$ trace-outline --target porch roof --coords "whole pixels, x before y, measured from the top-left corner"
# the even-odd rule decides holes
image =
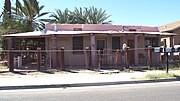
[[[53,31],[47,30],[49,31],[43,30],[45,31],[38,31],[30,32],[20,33],[14,34],[2,35],[5,37],[34,37],[43,36],[58,35],[73,35],[80,34],[78,35],[85,34],[139,34],[152,35],[156,35],[169,36],[176,35],[178,34],[170,33],[154,32],[145,32],[129,31],[116,31],[112,30],[106,31]]]

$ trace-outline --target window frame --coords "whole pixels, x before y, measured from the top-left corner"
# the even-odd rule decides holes
[[[72,39],[72,47],[73,53],[83,53],[83,49],[84,43],[83,45],[84,39],[83,41],[83,36],[73,36]],[[79,50],[79,51],[78,52],[78,50]]]
[[[112,37],[112,42],[111,40],[112,44],[112,50],[114,50],[121,49],[120,40],[121,40],[120,37]],[[117,43],[118,40],[118,45]],[[115,45],[114,43],[115,41]]]
[[[145,47],[151,46],[154,47],[158,47],[159,46],[158,39],[157,37],[146,37],[145,40]],[[149,41],[149,42],[148,43],[148,41]]]

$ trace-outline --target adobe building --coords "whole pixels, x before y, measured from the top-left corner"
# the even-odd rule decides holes
[[[65,53],[65,66],[85,66],[85,64],[84,53],[79,51],[83,50],[82,51],[86,49],[86,47],[89,47],[90,51],[90,58],[89,64],[93,67],[97,67],[97,50],[107,50],[109,51],[105,51],[110,54],[114,54],[113,52],[118,49],[121,50],[123,49],[123,44],[125,44],[132,50],[129,54],[128,59],[129,57],[129,64],[132,65],[140,65],[147,64],[147,57],[148,59],[147,50],[143,49],[149,46],[155,47],[159,47],[160,46],[161,38],[166,37],[172,36],[175,34],[167,33],[161,33],[158,28],[159,27],[139,26],[126,26],[122,25],[102,24],[46,24],[45,29],[46,30],[41,31],[22,33],[13,34],[5,35],[4,36],[10,38],[8,39],[15,38],[43,38],[45,43],[45,50],[59,50],[63,47],[64,47]],[[61,64],[59,58],[60,60],[58,53],[54,53],[56,54],[47,55],[51,58],[51,63],[53,64],[52,68],[56,68]],[[154,54],[153,55],[152,63],[155,65],[159,64],[160,59],[159,61],[160,55]],[[108,56],[104,58],[106,59],[105,64],[112,64],[111,60],[115,58]],[[123,64],[123,55],[119,55],[119,65]],[[11,48],[12,47],[11,42],[13,41],[9,41],[9,48]],[[143,48],[139,50],[135,50],[139,48]],[[177,28],[173,29],[176,30]]]

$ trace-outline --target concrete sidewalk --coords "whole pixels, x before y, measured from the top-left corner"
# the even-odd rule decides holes
[[[15,73],[3,72],[0,73],[0,90],[22,89],[26,89],[43,88],[47,88],[66,87],[72,87],[91,86],[97,86],[108,85],[127,84],[137,83],[156,82],[162,82],[177,81],[180,79],[174,78],[169,79],[149,80],[145,80],[141,79],[146,75],[148,74],[161,73],[165,73],[165,71],[132,71],[128,73],[126,72],[120,72],[116,70],[103,70],[99,72],[87,70],[71,70],[73,71],[60,72],[56,72],[53,74],[50,73],[52,72],[47,73],[41,72],[19,72]],[[180,73],[180,71],[178,70],[176,71],[169,71],[172,72],[176,72]]]

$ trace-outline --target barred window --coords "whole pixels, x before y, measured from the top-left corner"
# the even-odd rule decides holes
[[[158,47],[158,38],[145,38],[145,47],[151,46],[154,47]]]
[[[112,48],[113,50],[120,49],[120,37],[112,37]]]
[[[73,50],[83,50],[83,37],[81,36],[77,36],[79,37],[73,37]]]

